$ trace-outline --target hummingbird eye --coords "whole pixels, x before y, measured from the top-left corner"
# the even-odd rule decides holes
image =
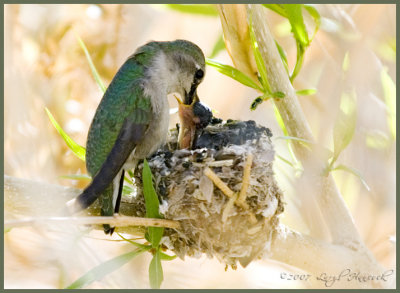
[[[196,79],[200,79],[203,78],[204,74],[204,73],[202,69],[198,69],[195,73],[195,77]]]

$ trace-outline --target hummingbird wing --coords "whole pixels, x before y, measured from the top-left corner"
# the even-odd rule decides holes
[[[84,209],[92,204],[114,179],[136,146],[144,136],[148,126],[148,123],[138,123],[136,119],[132,119],[134,115],[130,115],[125,120],[117,138],[111,150],[106,159],[88,187],[77,197],[77,201],[82,208]]]

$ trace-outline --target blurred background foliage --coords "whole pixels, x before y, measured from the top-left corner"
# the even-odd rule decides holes
[[[73,155],[49,121],[44,109],[48,108],[66,132],[79,144],[85,146],[88,128],[102,94],[93,78],[86,57],[79,44],[77,35],[84,41],[103,82],[107,86],[122,63],[139,46],[151,40],[187,39],[199,45],[207,56],[226,64],[233,64],[223,44],[221,25],[216,8],[211,5],[156,5],[94,4],[58,5],[5,5],[5,51],[4,128],[5,174],[33,180],[83,188],[88,181],[63,179],[61,175],[86,173],[84,163]],[[367,245],[382,264],[390,268],[395,266],[396,118],[395,106],[396,54],[396,22],[395,5],[346,4],[342,5],[314,5],[322,17],[320,28],[305,54],[302,68],[293,83],[296,90],[316,88],[316,94],[298,97],[318,143],[332,150],[334,143],[332,136],[339,113],[349,110],[349,95],[354,96],[356,117],[354,135],[336,162],[356,169],[369,186],[369,191],[358,178],[340,170],[333,173],[339,188]],[[127,244],[106,241],[104,235],[96,231],[84,236],[82,241],[59,245],[63,235],[55,230],[41,230],[36,227],[13,229],[5,235],[5,288],[59,288],[68,285],[98,263],[127,251]],[[278,279],[280,272],[294,269],[266,260],[253,262],[248,268],[225,272],[219,262],[203,258],[197,259],[175,260],[164,265],[164,288],[234,288],[305,287],[305,283],[292,283]],[[252,112],[249,107],[259,93],[217,72],[214,68],[208,67],[205,79],[198,89],[201,100],[215,110],[216,116],[225,119],[251,119],[271,129],[275,137],[283,135],[275,116],[272,104],[265,101]],[[277,179],[286,196],[286,209],[281,221],[294,229],[306,233],[310,229],[302,217],[310,207],[301,202],[299,192],[306,192],[307,186],[296,185],[300,172],[281,160],[276,160],[275,167]],[[140,257],[99,282],[94,283],[88,288],[140,288],[148,286],[147,268],[149,261],[147,256]],[[296,62],[296,43],[293,39],[289,21],[271,10],[265,9],[269,25],[279,43],[285,49],[290,69]],[[285,159],[291,157],[285,140],[274,139],[277,154]],[[305,15],[306,25],[313,31],[313,18]],[[171,118],[171,128],[179,121],[176,113]],[[170,107],[176,107],[175,99],[169,98]]]

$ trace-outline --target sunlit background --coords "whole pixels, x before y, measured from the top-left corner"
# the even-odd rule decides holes
[[[226,50],[214,51],[215,45],[221,37],[222,29],[218,15],[198,15],[178,12],[162,5],[33,5],[5,5],[5,30],[4,151],[6,175],[62,185],[83,188],[89,181],[61,179],[62,175],[86,173],[85,164],[73,155],[51,124],[44,109],[48,108],[67,133],[78,143],[85,146],[88,128],[102,94],[93,78],[86,58],[77,40],[78,36],[84,41],[104,83],[108,85],[115,73],[129,55],[139,46],[151,40],[187,39],[199,45],[207,56],[226,64],[233,64]],[[322,17],[321,27],[306,53],[303,68],[293,84],[296,90],[316,88],[317,94],[298,97],[318,143],[332,149],[332,134],[339,108],[342,91],[346,88],[353,87],[357,96],[357,123],[354,138],[339,158],[339,162],[357,170],[362,178],[343,171],[335,171],[334,176],[362,237],[379,262],[389,268],[395,268],[395,193],[396,189],[395,108],[396,17],[395,5],[315,5]],[[99,231],[91,232],[78,242],[63,236],[60,230],[34,227],[16,228],[5,234],[5,288],[60,288],[65,287],[96,265],[132,248],[125,242],[111,241]],[[176,260],[163,263],[165,281],[161,288],[304,288],[310,284],[280,280],[279,273],[293,269],[275,262],[264,260],[253,261],[246,269],[224,272],[224,266],[217,261],[203,257],[199,259]],[[283,135],[276,121],[271,102],[265,102],[254,111],[250,111],[250,105],[259,93],[208,67],[205,78],[198,91],[201,100],[215,110],[216,116],[225,119],[253,120],[271,129],[275,137]],[[285,195],[285,210],[281,222],[298,231],[307,233],[309,228],[305,216],[311,208],[301,203],[302,189],[295,184],[300,174],[281,160],[275,160],[276,177]],[[148,288],[148,265],[150,258],[146,255],[136,259],[102,280],[92,284],[87,288]],[[289,67],[293,67],[296,56],[296,46],[287,20],[266,9],[270,28],[288,54]],[[277,155],[290,159],[286,140],[274,139]],[[178,120],[177,114],[172,114],[170,124],[172,128]],[[177,107],[176,102],[170,97],[170,108]],[[312,29],[312,21],[306,18],[307,23]]]

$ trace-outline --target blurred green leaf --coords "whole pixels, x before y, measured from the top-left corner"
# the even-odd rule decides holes
[[[92,269],[73,283],[69,285],[66,289],[77,289],[82,288],[89,285],[95,281],[99,280],[118,269],[133,259],[133,258],[150,249],[149,247],[138,249],[133,251],[119,256],[105,262],[99,265]]]
[[[123,188],[123,195],[128,195],[136,192],[135,191],[132,187],[131,187],[127,185],[124,185]]]
[[[283,157],[279,155],[276,155],[276,159],[277,158],[284,162],[290,166],[294,168],[294,164],[288,160]]]
[[[308,147],[309,147],[314,144],[314,143],[308,140],[296,137],[288,136],[279,136],[274,139],[278,139],[293,140],[299,142]]]
[[[315,89],[302,89],[304,90],[300,90],[296,91],[296,94],[299,95],[313,95],[318,91]]]
[[[223,38],[223,34],[221,34],[218,38],[214,45],[214,46],[211,53],[208,58],[212,59],[213,58],[217,56],[219,52],[223,51],[225,48],[225,43]]]
[[[278,91],[276,92],[275,92],[271,95],[275,98],[283,98],[285,97],[285,93],[281,92],[282,91]]]
[[[269,9],[282,16],[286,18],[288,17],[286,12],[282,4],[263,4],[263,6]]]
[[[80,45],[84,52],[88,62],[93,76],[97,84],[102,92],[105,93],[106,89],[100,77],[94,64],[88,51],[86,46],[83,41],[78,35],[77,37],[78,41]]]
[[[62,137],[68,146],[75,155],[80,159],[84,161],[85,161],[85,155],[86,151],[85,148],[79,145],[67,135],[61,127],[57,122],[46,106],[45,110],[51,122],[58,132]]]
[[[366,137],[366,143],[367,147],[382,150],[388,148],[390,145],[390,140],[387,134],[381,131],[377,130],[373,131],[371,131],[367,132]]]
[[[390,76],[387,72],[387,68],[383,68],[381,71],[381,81],[384,93],[385,105],[386,103],[387,111],[387,118],[388,124],[391,134],[394,139],[396,139],[396,86]]]
[[[4,230],[4,234],[5,234],[11,231],[12,229],[12,227],[5,227]]]
[[[284,126],[284,122],[283,120],[278,109],[274,103],[273,107],[274,109],[274,113],[279,126],[280,127],[282,131],[285,136],[288,136],[288,132],[285,125]]]
[[[146,210],[146,217],[151,218],[162,218],[159,212],[159,202],[158,197],[154,188],[152,180],[152,174],[150,168],[146,159],[145,158],[143,165],[143,170],[142,174],[143,182],[143,191],[145,200]],[[160,242],[164,231],[164,227],[148,227],[148,241],[152,243],[152,248],[157,248]]]
[[[163,272],[161,262],[161,258],[160,251],[158,248],[157,250],[154,254],[149,267],[149,275],[150,285],[152,289],[159,289],[163,280]]]
[[[355,169],[345,165],[341,164],[337,166],[331,171],[333,171],[340,170],[348,172],[358,177],[364,186],[369,192],[370,190],[370,188],[359,171]]]
[[[147,245],[135,242],[131,240],[126,238],[119,233],[117,231],[117,235],[123,239],[124,241],[128,242],[141,249],[145,249],[148,250],[152,248],[150,245]]]
[[[303,18],[302,9],[302,5],[300,4],[283,4],[286,13],[290,23],[292,27],[292,31],[296,40],[300,42],[300,43],[303,47],[307,47],[309,44],[309,40],[307,31]]]
[[[64,179],[79,180],[89,180],[93,179],[87,174],[71,174],[69,175],[63,175],[58,177]]]
[[[271,93],[271,89],[268,81],[268,77],[264,62],[261,54],[259,50],[258,43],[256,39],[252,21],[252,19],[250,16],[250,26],[249,24],[250,38],[252,47],[258,71],[260,75],[262,84],[264,89],[263,92],[267,92]]]
[[[346,51],[342,64],[342,68],[343,72],[347,72],[350,66],[350,60],[349,51]]]
[[[237,81],[247,86],[263,92],[263,89],[257,84],[248,76],[242,72],[231,66],[222,64],[217,61],[210,59],[206,58],[206,64],[215,68],[221,73],[228,76]]]
[[[174,10],[182,13],[195,14],[207,16],[219,16],[218,11],[215,6],[216,5],[208,4],[164,4],[162,5],[172,10]]]
[[[321,24],[321,18],[319,13],[315,7],[311,5],[307,4],[304,4],[303,6],[313,19],[315,23],[315,28],[313,34],[313,35],[310,40],[310,43],[312,39],[313,40]]]
[[[176,259],[177,255],[173,255],[171,256],[164,253],[160,251],[160,257],[162,261],[171,261],[175,259]]]
[[[275,41],[276,45],[282,61],[284,65],[286,71],[289,76],[289,69],[288,65],[287,58],[286,54],[282,47],[281,47],[277,41]]]
[[[333,157],[331,163],[331,167],[340,154],[348,145],[351,141],[353,137],[355,130],[357,117],[356,116],[356,94],[354,90],[350,92],[346,92],[342,93],[340,104],[340,111],[335,123],[333,131],[333,140],[334,144]]]

